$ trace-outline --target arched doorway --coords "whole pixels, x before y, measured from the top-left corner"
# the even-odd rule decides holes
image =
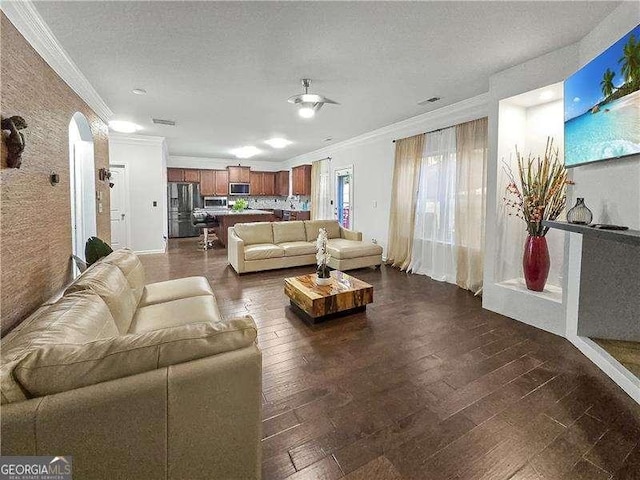
[[[69,126],[69,158],[72,241],[72,253],[84,260],[84,246],[88,238],[96,235],[96,196],[95,177],[94,144],[90,126],[88,121],[82,113],[76,111],[71,120]]]

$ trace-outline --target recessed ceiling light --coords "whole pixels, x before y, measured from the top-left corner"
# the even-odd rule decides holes
[[[142,129],[142,127],[132,122],[121,120],[113,120],[109,122],[109,128],[115,132],[124,133],[134,133]]]
[[[254,146],[244,146],[230,151],[231,153],[238,158],[249,158],[258,154],[262,151]]]
[[[279,149],[283,148],[291,144],[292,142],[286,139],[282,138],[272,138],[264,142],[274,148]]]
[[[539,94],[541,95],[539,96],[540,100],[549,100],[553,98],[554,96],[554,92],[551,90],[545,90]]]
[[[136,88],[132,90],[132,93],[138,95],[146,95],[147,93],[146,89]]]

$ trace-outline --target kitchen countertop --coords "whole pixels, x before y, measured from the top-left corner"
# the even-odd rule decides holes
[[[194,210],[194,214],[198,215],[198,213],[211,215],[212,216],[218,216],[241,215],[272,215],[272,212],[267,211],[263,210],[251,209],[247,209],[240,211],[235,211],[231,209],[198,209]]]

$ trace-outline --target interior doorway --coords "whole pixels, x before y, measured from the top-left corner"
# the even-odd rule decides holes
[[[128,199],[127,194],[128,190],[128,186],[127,170],[125,165],[110,165],[111,176],[110,181],[113,185],[110,191],[111,240],[111,246],[114,250],[129,247],[129,228]]]
[[[353,167],[351,166],[337,170],[336,171],[336,204],[335,213],[338,221],[345,229],[351,229],[353,224]]]
[[[76,111],[71,120],[69,126],[69,167],[72,238],[72,251],[75,256],[84,259],[84,247],[88,238],[97,234],[96,221],[96,196],[94,150],[93,138],[88,120],[82,113]]]

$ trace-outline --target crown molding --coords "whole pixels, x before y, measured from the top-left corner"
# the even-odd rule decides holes
[[[152,145],[156,146],[165,145],[165,137],[157,136],[146,135],[132,134],[123,134],[111,132],[109,134],[109,142],[114,143],[134,145]]]
[[[17,1],[3,1],[0,7],[6,16],[27,41],[45,61],[63,80],[103,121],[108,122],[114,115],[112,111],[59,43],[36,9],[31,0],[21,0]]]
[[[469,116],[478,118],[488,115],[489,95],[488,92],[410,118],[380,128],[317,150],[298,155],[284,162],[293,165],[302,161],[309,161],[310,157],[316,158],[327,157],[337,150],[365,143],[383,137],[398,134],[407,137],[406,131],[416,130],[414,135],[425,131],[425,124],[428,130],[440,128],[467,121],[458,119],[464,116]]]

